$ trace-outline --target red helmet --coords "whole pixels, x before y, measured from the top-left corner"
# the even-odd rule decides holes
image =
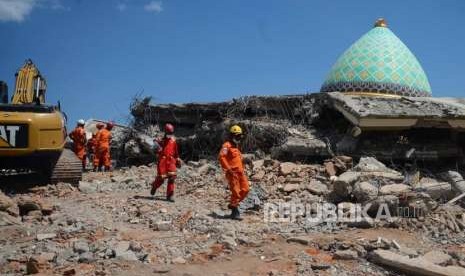
[[[114,127],[114,123],[113,122],[109,122],[106,124],[106,128],[109,130],[110,130]]]
[[[167,123],[165,126],[165,133],[171,134],[174,133],[174,126],[171,124]]]
[[[101,129],[104,127],[104,124],[99,122],[96,124],[96,128],[100,130]]]

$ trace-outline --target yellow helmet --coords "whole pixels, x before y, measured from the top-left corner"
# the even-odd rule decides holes
[[[230,127],[229,132],[234,135],[241,135],[243,132],[241,127],[237,125],[234,125]]]

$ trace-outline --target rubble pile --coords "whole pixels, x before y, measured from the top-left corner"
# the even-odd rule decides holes
[[[435,178],[430,176],[407,182],[405,174],[389,168],[374,158],[362,158],[357,164],[348,156],[337,156],[317,164],[306,164],[280,161],[258,154],[245,156],[247,171],[252,184],[249,196],[240,206],[245,220],[237,222],[227,219],[228,186],[217,163],[204,159],[188,162],[178,171],[176,203],[164,202],[164,192],[161,188],[153,199],[148,193],[155,174],[154,164],[125,167],[110,173],[86,173],[77,188],[65,183],[34,188],[23,194],[0,194],[0,245],[0,273],[44,273],[113,275],[126,270],[141,274],[157,271],[187,271],[197,264],[215,266],[244,257],[257,263],[249,264],[269,275],[291,274],[310,275],[325,271],[339,275],[349,270],[355,274],[386,275],[386,269],[408,273],[420,265],[426,271],[433,271],[439,275],[463,275],[465,256],[460,249],[464,242],[464,209],[460,206],[461,200],[450,203],[458,194],[462,178],[458,172],[448,172]],[[375,206],[386,202],[392,211],[392,220],[375,221],[375,213],[369,212],[372,218],[354,222],[309,221],[305,214],[297,215],[295,221],[266,221],[266,206],[284,204],[334,204],[346,211],[356,204],[371,202]],[[399,213],[398,207],[412,211],[416,214]]]

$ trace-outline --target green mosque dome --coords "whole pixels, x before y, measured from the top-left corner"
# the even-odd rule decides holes
[[[417,59],[407,47],[392,31],[387,28],[386,22],[382,19],[378,19],[373,29],[368,32],[347,49],[339,58],[333,66],[330,72],[322,86],[321,92],[355,92],[384,94],[415,97],[427,97],[431,96],[431,88],[427,77],[425,73]]]

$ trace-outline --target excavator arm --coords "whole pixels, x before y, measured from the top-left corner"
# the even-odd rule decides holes
[[[46,81],[40,73],[40,72],[31,59],[27,59],[25,63],[22,68],[20,68],[16,74],[16,78],[15,89],[13,92],[11,103],[14,104],[43,104],[45,103]]]

